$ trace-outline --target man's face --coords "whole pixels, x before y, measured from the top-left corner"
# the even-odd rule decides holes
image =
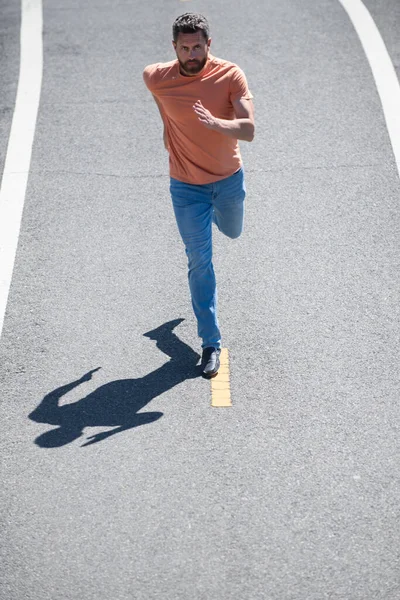
[[[211,40],[206,41],[202,32],[198,30],[198,32],[188,34],[180,33],[176,43],[174,41],[173,43],[182,73],[186,75],[193,76],[200,72],[206,63]]]

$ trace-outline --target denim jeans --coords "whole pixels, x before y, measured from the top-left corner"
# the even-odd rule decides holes
[[[202,341],[202,348],[213,346],[217,348],[221,348],[221,335],[218,322],[217,311],[217,291],[215,275],[212,260],[212,221],[222,233],[231,238],[238,238],[242,232],[244,213],[244,201],[246,193],[243,168],[231,176],[217,182],[203,185],[192,185],[170,178],[170,189],[174,211],[179,231],[183,241],[188,259],[188,277],[193,309],[198,322],[198,334]]]

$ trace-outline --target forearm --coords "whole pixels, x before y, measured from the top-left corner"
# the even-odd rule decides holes
[[[223,134],[238,140],[248,141],[251,142],[254,137],[254,125],[251,119],[245,118],[228,120],[216,118],[215,121],[215,127],[212,128]]]

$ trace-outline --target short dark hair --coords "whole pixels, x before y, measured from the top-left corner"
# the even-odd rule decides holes
[[[209,24],[207,20],[203,15],[194,13],[185,13],[177,18],[173,24],[172,31],[173,35],[173,39],[176,43],[180,33],[196,33],[197,31],[201,31],[206,41],[208,41],[210,32]]]

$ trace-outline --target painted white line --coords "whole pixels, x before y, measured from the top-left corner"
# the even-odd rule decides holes
[[[22,0],[21,9],[20,56],[20,69],[16,100],[0,190],[0,337],[2,332],[8,297],[12,276],[29,173],[32,149],[41,91],[43,64],[43,52],[42,31],[43,27],[42,6],[42,0]]]
[[[371,15],[361,0],[338,0],[346,11],[358,35],[370,65],[381,101],[388,131],[394,154],[398,172],[400,178],[400,85],[392,62],[383,40]]]

